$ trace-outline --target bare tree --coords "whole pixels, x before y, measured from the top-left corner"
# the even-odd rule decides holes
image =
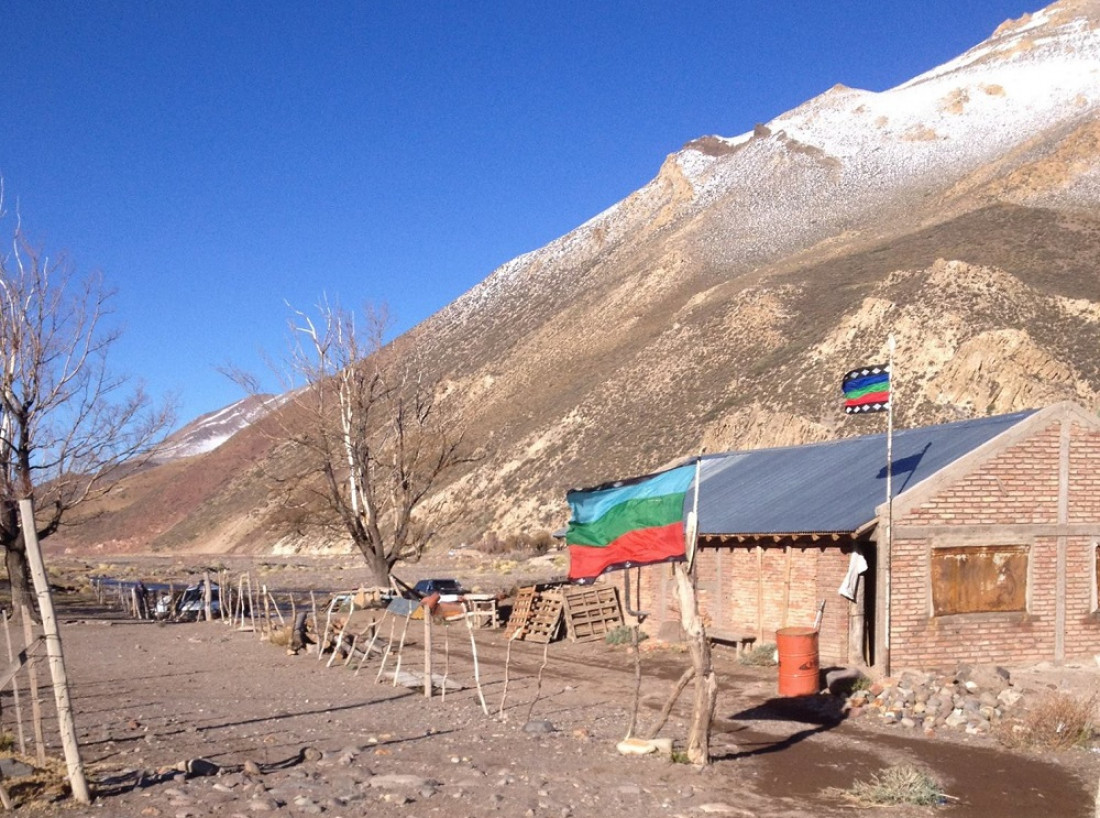
[[[113,376],[107,366],[107,355],[120,333],[104,326],[112,295],[98,275],[77,276],[64,261],[51,260],[32,244],[16,221],[10,251],[0,254],[0,536],[15,605],[30,600],[26,548],[19,518],[19,500],[31,499],[36,510],[34,523],[39,540],[56,533],[70,509],[110,489],[127,467],[159,441],[172,422],[172,407],[155,408],[140,385],[132,386],[126,378]]]
[[[430,506],[433,491],[453,468],[474,459],[464,441],[461,425],[445,408],[438,376],[432,373],[408,336],[388,344],[384,340],[389,321],[384,310],[368,307],[359,315],[323,301],[313,314],[293,310],[290,320],[291,339],[287,383],[291,396],[283,410],[282,434],[307,456],[304,479],[294,485],[297,493],[312,492],[322,513],[316,522],[334,521],[363,555],[378,585],[388,585],[393,568],[398,562],[418,560],[442,519],[439,506]]]

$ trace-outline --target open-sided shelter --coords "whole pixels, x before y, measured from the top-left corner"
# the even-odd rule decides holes
[[[706,456],[701,463],[698,498],[697,568],[701,609],[711,631],[770,641],[781,626],[811,626],[824,600],[819,643],[822,664],[865,664],[881,669],[936,666],[950,662],[1005,663],[1057,662],[1100,653],[1098,582],[1100,555],[1100,418],[1068,401],[1042,409],[893,432],[892,503],[886,497],[886,434],[877,434],[822,443]],[[639,606],[651,614],[645,625],[651,632],[679,618],[669,567],[657,565],[641,568]],[[694,490],[689,490],[684,504],[690,509]]]

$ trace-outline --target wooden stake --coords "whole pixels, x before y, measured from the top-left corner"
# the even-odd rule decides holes
[[[427,606],[424,606],[424,697],[430,699],[432,695],[432,630],[431,613]]]
[[[355,611],[355,603],[353,598],[350,603],[348,616],[340,630],[335,642],[333,648],[329,661],[327,662],[326,667],[331,667],[338,654],[343,642],[345,634],[350,626],[352,617]]]
[[[387,660],[391,652],[396,621],[396,614],[391,619],[391,628],[386,647],[381,660],[379,670],[375,681],[376,685],[381,680]]]
[[[258,632],[256,625],[256,614],[257,606],[253,587],[251,581],[250,573],[246,575],[248,592],[249,608],[249,615],[252,628],[254,633]],[[262,638],[262,633],[257,634]]]
[[[26,744],[24,730],[18,675],[12,678],[13,699],[16,714],[17,734],[20,755],[26,755]],[[10,615],[2,614],[9,661],[14,661],[14,654],[9,622],[14,612]]]
[[[631,630],[631,639],[634,656],[635,684],[632,712],[624,740],[632,737],[636,728],[638,712],[640,705],[641,673],[640,654],[639,644],[640,642],[638,625],[636,621]]]
[[[397,654],[397,661],[395,667],[393,682],[393,686],[396,687],[401,667],[407,632],[412,615],[405,617]]]
[[[282,614],[274,597],[270,592],[271,591],[265,591],[270,599],[271,606],[280,621],[280,625],[285,627],[286,621]]]
[[[238,579],[238,587],[236,605],[237,603],[237,611],[239,614],[239,625],[240,629],[244,630],[244,618],[245,614],[244,605],[244,575],[242,574]],[[236,617],[234,617],[234,621],[236,621]]]
[[[757,545],[757,632],[756,636],[759,644],[763,641],[763,546]]]
[[[447,689],[447,684],[449,673],[450,656],[449,647],[449,623],[444,619],[444,651],[445,657],[443,679],[441,693],[441,701],[445,701],[445,697]]]
[[[262,626],[263,638],[270,639],[271,625],[271,621],[269,604],[267,588],[266,584],[261,584],[261,597],[263,601],[264,615],[264,620]]]
[[[472,622],[468,614],[464,617],[470,639],[474,669],[475,683],[482,708],[485,715],[488,717],[489,713],[481,685],[478,657]]]
[[[521,628],[517,628],[509,639],[507,645],[502,694],[498,712],[498,718],[503,718],[510,679],[510,660],[512,649],[512,645],[517,636],[521,632]]]
[[[89,804],[91,800],[80,755],[69,694],[61,641],[54,610],[52,598],[35,528],[33,505],[29,497],[19,501],[21,523],[27,555],[42,617],[48,660],[52,677],[59,728],[68,770],[68,775],[74,798],[82,804]]]
[[[365,650],[360,658],[356,668],[355,674],[357,676],[363,664],[369,657],[381,629],[381,625],[389,613],[388,611],[384,611],[381,619],[376,621],[372,622],[371,626],[372,632],[371,638]]]
[[[543,655],[537,678],[536,691],[528,710],[526,721],[530,721],[535,706],[538,701],[541,694],[541,690],[543,675],[548,659],[548,653],[549,639],[544,644]]]
[[[792,581],[792,573],[793,555],[791,545],[785,546],[786,568],[784,601],[782,619],[782,627],[787,627],[788,623]]]
[[[212,608],[212,590],[210,572],[205,570],[203,577],[204,592],[203,590],[205,622],[209,622],[213,621]]]
[[[33,659],[27,662],[29,695],[31,700],[31,708],[32,728],[35,740],[36,758],[39,764],[44,764],[46,760],[45,747],[42,723],[41,702],[37,671],[37,661]],[[28,647],[35,639],[33,627],[31,611],[28,605],[24,604],[21,608],[21,616],[24,634],[24,642]]]
[[[656,737],[665,724],[672,710],[687,684],[694,677],[695,671],[694,665],[689,665],[679,679],[674,685],[670,695],[659,716],[655,724],[645,737],[650,740]]]
[[[310,597],[313,620],[313,629],[315,634],[320,634],[316,600],[314,592],[311,588],[310,593]],[[318,644],[318,653],[320,653],[323,642]]]

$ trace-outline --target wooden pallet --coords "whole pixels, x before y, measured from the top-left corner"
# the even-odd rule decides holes
[[[623,626],[623,617],[617,590],[614,586],[570,587],[563,592],[563,611],[568,635],[571,641],[587,641],[605,638],[606,634]]]
[[[560,589],[552,589],[536,593],[532,601],[531,612],[522,638],[526,641],[545,643],[553,641],[558,635],[561,625],[563,605],[563,598]]]
[[[513,606],[504,634],[506,639],[511,639],[517,631],[523,631],[528,625],[536,592],[535,585],[518,589]]]

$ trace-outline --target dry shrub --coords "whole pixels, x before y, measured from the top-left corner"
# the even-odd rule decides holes
[[[870,781],[857,781],[846,791],[833,788],[825,791],[827,795],[838,796],[862,806],[916,805],[921,806],[935,806],[943,803],[946,797],[939,782],[923,769],[909,764],[901,764],[887,768],[871,777]]]
[[[775,658],[776,646],[774,643],[763,643],[749,650],[743,651],[738,658],[738,662],[743,665],[763,667],[775,666],[777,663]]]
[[[269,638],[271,644],[276,646],[287,647],[291,645],[293,633],[293,628],[289,625],[273,628],[270,633]]]
[[[1084,746],[1092,740],[1096,725],[1098,693],[1084,698],[1061,692],[1046,695],[1020,718],[1004,721],[998,727],[997,737],[1006,745],[1013,748],[1050,750]]]
[[[547,531],[543,531],[533,534],[524,534],[502,537],[493,532],[486,533],[473,547],[487,555],[528,555],[539,556],[547,553],[555,547],[555,542],[551,533]]]

